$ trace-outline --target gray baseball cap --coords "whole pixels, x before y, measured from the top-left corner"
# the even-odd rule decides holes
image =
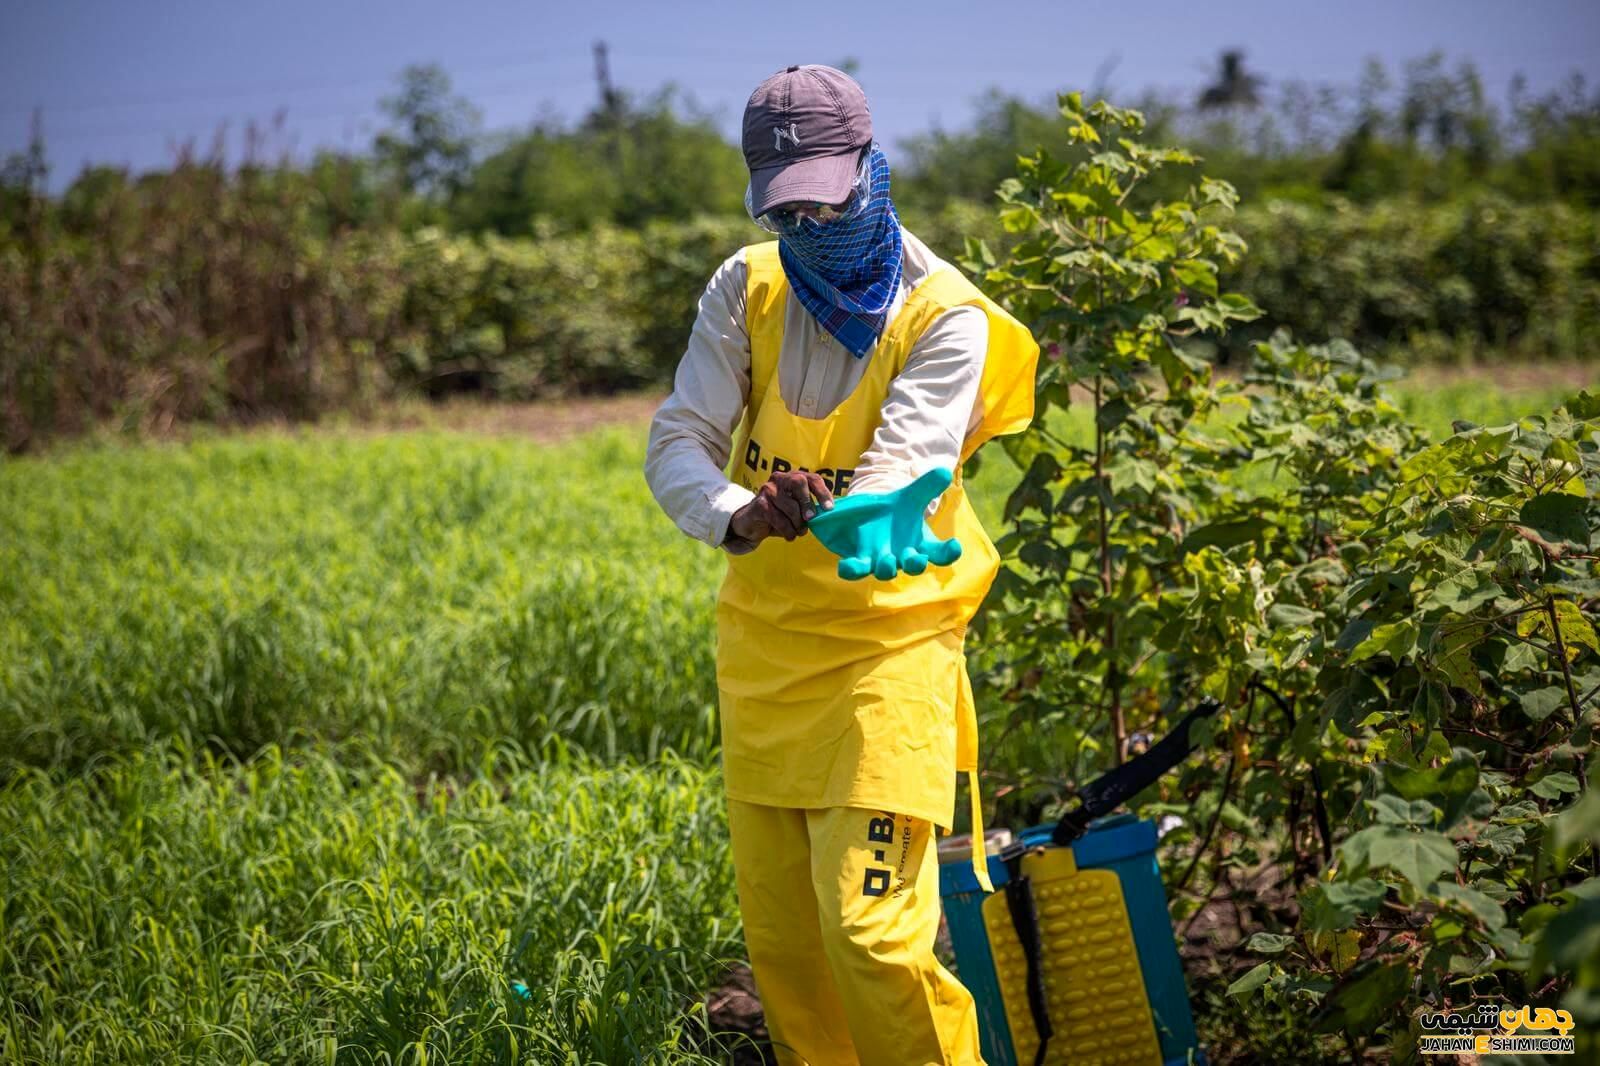
[[[763,81],[749,98],[743,115],[742,148],[751,176],[752,214],[759,216],[779,204],[792,201],[840,202],[846,199],[858,167],[861,150],[872,142],[872,124],[866,98],[858,83],[842,71],[822,64],[793,65]]]

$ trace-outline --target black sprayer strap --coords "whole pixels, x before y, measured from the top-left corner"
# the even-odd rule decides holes
[[[1043,979],[1042,946],[1036,906],[1031,887],[1031,879],[1013,870],[1004,887],[1011,920],[1024,954],[1026,965],[1026,989],[1030,1012],[1040,1042],[1034,1061],[1036,1066],[1043,1063],[1048,1043],[1054,1032],[1049,1018]]]
[[[1173,766],[1182,761],[1194,748],[1188,736],[1192,724],[1199,719],[1216,713],[1222,704],[1207,696],[1164,737],[1146,752],[1101,776],[1080,791],[1080,804],[1061,818],[1052,836],[1052,844],[1066,847],[1084,833],[1089,822],[1107,813],[1155,781]]]

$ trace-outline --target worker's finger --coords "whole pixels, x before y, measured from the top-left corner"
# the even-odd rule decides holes
[[[807,471],[807,481],[811,493],[824,509],[831,508],[833,501],[833,495],[827,481],[818,474]]]
[[[770,483],[772,487],[770,493],[764,492],[768,499],[768,511],[774,530],[787,539],[793,539],[799,532],[803,525],[800,505],[790,496],[783,492],[780,485],[776,483]]]
[[[796,534],[802,529],[807,518],[806,512],[812,508],[804,481],[798,478],[784,478],[774,482],[775,496],[774,504],[792,521]]]
[[[764,509],[768,526],[770,531],[769,535],[779,536],[786,540],[792,540],[798,532],[789,519],[772,503],[768,502]]]

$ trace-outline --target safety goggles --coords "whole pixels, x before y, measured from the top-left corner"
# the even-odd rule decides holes
[[[745,196],[745,205],[754,222],[764,230],[782,236],[797,234],[808,221],[819,226],[825,226],[859,217],[871,203],[870,182],[870,148],[863,152],[857,172],[852,181],[847,199],[842,205],[802,202],[785,203],[773,208],[759,216],[754,216],[752,188],[747,185]]]

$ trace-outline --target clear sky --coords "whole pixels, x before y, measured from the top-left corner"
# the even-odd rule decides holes
[[[203,148],[224,122],[236,138],[247,119],[268,122],[282,108],[285,131],[271,143],[301,153],[321,145],[364,150],[381,122],[375,105],[407,62],[439,62],[494,129],[517,128],[543,113],[577,118],[596,101],[592,43],[608,41],[614,82],[644,93],[673,81],[717,117],[731,138],[747,95],[763,77],[789,63],[857,61],[879,139],[888,145],[937,125],[957,129],[972,121],[974,98],[991,86],[1043,101],[1060,88],[1087,88],[1104,68],[1115,100],[1151,86],[1190,94],[1207,81],[1222,48],[1243,48],[1247,66],[1269,79],[1353,85],[1368,55],[1397,65],[1436,49],[1477,64],[1492,99],[1502,103],[1511,77],[1520,70],[1534,90],[1553,88],[1575,71],[1600,82],[1600,0],[1298,0],[1059,2],[780,5],[730,2],[525,2],[360,0],[0,0],[0,157],[25,145],[31,109],[42,106],[53,188],[60,189],[86,162],[126,164],[138,169],[168,164],[176,144],[194,138]]]

